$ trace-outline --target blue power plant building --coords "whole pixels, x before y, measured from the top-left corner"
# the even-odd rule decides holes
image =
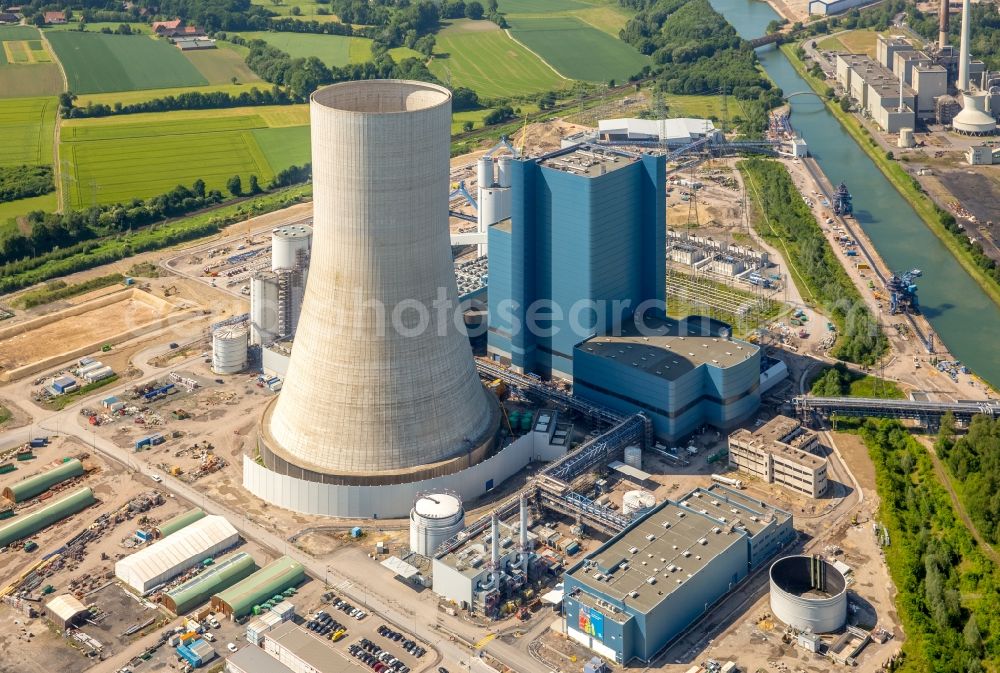
[[[665,161],[662,156],[640,155],[582,144],[541,157],[510,162],[511,216],[489,228],[489,307],[488,352],[519,371],[572,379],[574,346],[593,335],[611,332],[647,301],[662,311],[665,304],[666,225],[665,214]]]
[[[723,323],[700,317],[690,317],[681,321],[648,319],[642,323],[641,332],[633,321],[617,335],[592,337],[574,347],[574,395],[626,413],[644,412],[652,419],[656,435],[672,441],[690,434],[706,423],[720,429],[729,430],[755,413],[760,405],[761,354],[758,346],[728,337],[729,327]]]
[[[636,659],[648,663],[654,655],[754,571],[795,538],[791,514],[715,483],[710,488],[698,488],[677,501],[667,500],[569,569],[565,575],[563,608],[569,638],[622,665]]]

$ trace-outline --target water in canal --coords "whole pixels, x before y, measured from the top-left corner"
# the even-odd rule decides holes
[[[846,182],[852,194],[855,216],[889,267],[898,271],[920,268],[924,274],[918,281],[920,305],[938,336],[955,356],[994,386],[1000,386],[1000,351],[992,341],[1000,335],[1000,307],[994,304],[883,175],[824,105],[815,96],[796,96],[791,99],[793,127],[805,137],[810,151],[832,183]],[[710,0],[745,39],[763,36],[770,20],[780,18],[768,4],[755,0]],[[811,89],[781,52],[772,47],[765,47],[759,53],[760,60],[774,82],[787,94]]]

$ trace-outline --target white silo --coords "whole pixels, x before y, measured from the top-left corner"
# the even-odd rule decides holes
[[[498,159],[497,166],[497,173],[496,182],[499,187],[508,188],[511,186],[511,158],[507,156],[503,156]]]
[[[477,175],[477,183],[479,188],[483,189],[491,187],[494,182],[494,167],[493,160],[489,157],[485,156],[480,158],[477,164],[478,168]]]
[[[310,271],[297,332],[282,392],[264,411],[258,445],[264,467],[278,478],[284,474],[326,485],[372,486],[406,484],[459,472],[486,459],[499,426],[499,409],[478,378],[468,339],[449,318],[443,325],[421,323],[421,309],[435,315],[440,297],[458,306],[448,224],[448,199],[451,95],[446,88],[422,82],[365,80],[341,83],[320,89],[311,96],[314,216]]]
[[[248,331],[246,327],[240,326],[228,326],[217,329],[213,334],[212,349],[212,371],[217,374],[235,374],[245,369],[247,365],[248,337]]]
[[[302,268],[308,268],[308,258],[312,237],[312,228],[307,225],[287,225],[275,229],[272,233],[272,253],[271,266],[272,270]]]
[[[642,490],[627,491],[623,496],[621,513],[626,516],[640,515],[652,509],[656,506],[656,499],[654,494],[648,491]]]
[[[465,528],[465,512],[461,501],[457,495],[443,493],[422,494],[416,499],[410,513],[409,535],[411,551],[430,558],[439,546],[456,535]]]

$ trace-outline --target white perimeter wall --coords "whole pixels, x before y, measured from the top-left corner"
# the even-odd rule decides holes
[[[494,488],[526,466],[536,455],[536,433],[528,433],[487,460],[458,473],[410,483],[379,486],[335,485],[308,481],[275,473],[260,465],[247,455],[243,460],[243,484],[248,491],[266,501],[283,508],[306,514],[348,518],[406,518],[417,494],[438,489],[447,489],[457,492],[466,503],[486,493],[488,480]],[[552,460],[551,448],[546,445],[546,455],[538,458]]]

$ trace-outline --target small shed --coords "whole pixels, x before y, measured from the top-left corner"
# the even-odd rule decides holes
[[[48,602],[45,607],[48,617],[61,628],[65,630],[79,623],[89,612],[87,609],[77,598],[70,594],[63,594]]]

